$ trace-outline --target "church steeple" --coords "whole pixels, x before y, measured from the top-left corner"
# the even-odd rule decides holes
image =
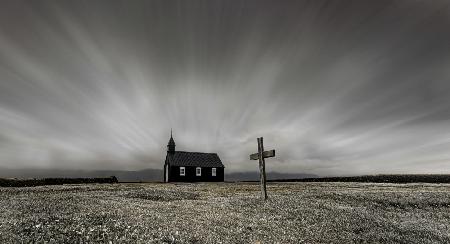
[[[167,147],[167,152],[170,153],[174,153],[175,151],[175,147],[176,145],[173,138],[172,133],[172,128],[171,130],[171,134]]]

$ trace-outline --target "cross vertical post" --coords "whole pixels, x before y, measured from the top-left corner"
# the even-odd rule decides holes
[[[265,162],[265,158],[274,157],[275,155],[275,150],[264,151],[263,138],[264,137],[259,137],[261,138],[257,138],[258,146],[258,152],[250,155],[250,160],[259,160],[260,177],[261,189],[261,195],[262,199],[267,200],[268,196],[267,197],[266,183]]]
[[[268,196],[267,197],[266,182],[265,163],[264,155],[263,154],[264,152],[263,137],[259,137],[261,138],[257,138],[258,146],[258,154],[259,162],[260,174],[261,194],[261,198],[265,200],[267,200]]]

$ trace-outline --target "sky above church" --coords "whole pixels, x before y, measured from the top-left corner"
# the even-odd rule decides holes
[[[135,170],[162,167],[172,127],[177,151],[218,152],[228,172],[257,171],[257,161],[249,161],[249,154],[257,151],[257,137],[264,137],[265,149],[276,149],[277,156],[266,161],[268,171],[330,175],[393,173],[450,173],[450,2],[445,0],[363,1],[225,1],[90,1],[10,1],[0,2],[0,168],[93,169],[112,169]]]

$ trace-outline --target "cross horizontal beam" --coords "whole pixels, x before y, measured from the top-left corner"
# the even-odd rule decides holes
[[[275,150],[271,150],[267,151],[264,151],[263,154],[263,158],[265,158],[274,157],[275,155]],[[250,160],[258,160],[259,158],[259,153],[255,153],[250,155]]]

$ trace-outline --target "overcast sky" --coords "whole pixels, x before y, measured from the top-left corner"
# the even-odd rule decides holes
[[[257,137],[263,136],[266,149],[276,149],[277,156],[266,161],[268,171],[307,173],[328,175],[390,173],[450,173],[450,2],[445,0],[365,1],[210,1],[14,1],[0,2],[0,168],[103,169],[137,170],[147,168],[162,168],[171,127],[178,150],[218,153],[229,172],[257,170],[257,162],[248,160],[248,155],[257,151]]]

